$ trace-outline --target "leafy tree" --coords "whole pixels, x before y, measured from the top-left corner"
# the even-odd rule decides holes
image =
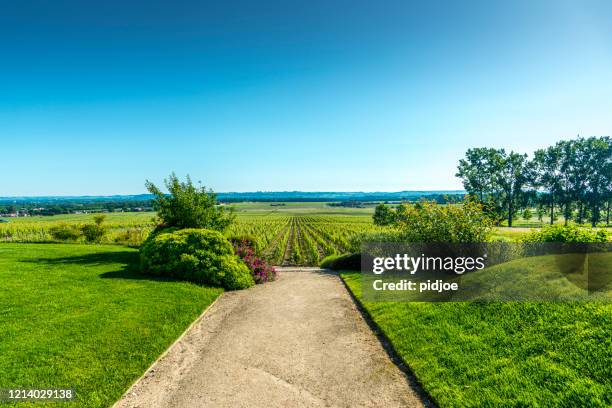
[[[610,196],[610,180],[612,177],[612,140],[608,137],[597,138],[593,137],[579,141],[586,157],[587,168],[584,171],[588,187],[587,192],[585,196],[587,205],[591,216],[591,223],[593,227],[600,221],[601,215],[601,211],[608,200]]]
[[[544,215],[546,214],[546,210],[543,206],[539,205],[538,204],[536,211],[537,217],[540,222],[544,221],[543,220]]]
[[[553,146],[535,151],[533,161],[526,161],[526,155],[513,152],[507,153],[502,149],[479,148],[467,150],[465,159],[460,160],[457,174],[463,181],[464,187],[470,195],[477,196],[484,205],[485,212],[497,222],[503,217],[507,219],[511,227],[513,218],[520,208],[527,208],[535,205],[548,207],[551,225],[557,219],[556,207],[563,213],[566,225],[573,218],[580,224],[589,219],[593,226],[602,221],[602,211],[606,212],[606,223],[608,223],[612,198],[612,141],[610,137],[591,137],[559,142]]]
[[[533,215],[533,214],[529,208],[525,208],[523,211],[522,216],[523,219],[527,221],[531,219]]]
[[[524,201],[524,193],[523,188],[528,182],[530,178],[530,166],[526,159],[526,155],[513,152],[508,153],[503,149],[477,148],[467,150],[465,159],[460,160],[456,176],[462,178],[464,186],[469,194],[477,196],[485,204],[485,211],[493,215],[494,219],[498,220],[503,213],[508,221],[508,225],[512,226],[513,217]]]
[[[394,222],[394,213],[391,208],[386,205],[382,203],[375,207],[375,211],[373,217],[373,221],[375,225],[383,226],[390,225]]]
[[[562,151],[558,145],[535,151],[533,162],[534,174],[533,181],[536,187],[540,187],[544,189],[544,195],[547,199],[550,215],[550,224],[554,223],[554,211],[556,200],[560,200],[562,188],[563,175],[561,171],[561,167]]]
[[[154,195],[153,206],[163,223],[163,227],[173,227],[181,229],[188,228],[203,228],[221,231],[225,230],[234,220],[233,212],[217,205],[216,194],[202,186],[195,187],[188,175],[185,182],[181,182],[173,172],[164,182],[169,192],[168,196],[150,181],[146,180],[146,187],[150,193]]]
[[[456,176],[462,179],[465,190],[471,195],[477,196],[480,202],[484,202],[484,196],[493,190],[493,174],[496,163],[497,150],[490,148],[473,148],[467,150],[465,159],[460,160]]]
[[[507,212],[508,227],[512,227],[513,218],[520,206],[520,201],[522,200],[523,188],[529,179],[529,171],[527,159],[527,155],[513,152],[506,154],[505,149],[500,149],[495,156],[494,173],[494,184],[500,191],[500,199]]]

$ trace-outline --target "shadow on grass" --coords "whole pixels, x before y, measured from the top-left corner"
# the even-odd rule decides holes
[[[23,260],[22,262],[34,263],[44,265],[79,265],[88,266],[117,265],[118,269],[111,271],[102,273],[98,276],[103,279],[119,279],[140,280],[178,282],[182,280],[166,277],[162,277],[141,273],[139,263],[139,254],[135,252],[116,251],[112,252],[93,253],[83,255],[49,258],[39,258],[27,260]]]
[[[93,253],[81,255],[58,257],[39,258],[24,260],[21,262],[35,263],[51,265],[73,264],[74,265],[90,265],[95,266],[111,264],[121,264],[127,267],[131,267],[138,268],[139,259],[139,255],[137,252],[116,251],[110,252]]]

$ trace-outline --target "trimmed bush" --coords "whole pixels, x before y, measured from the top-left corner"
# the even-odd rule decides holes
[[[159,276],[164,276],[222,287],[229,290],[243,289],[254,285],[254,280],[248,267],[235,255],[231,244],[220,232],[206,229],[184,229],[179,231],[167,232],[162,232],[150,236],[143,244],[140,249],[141,259],[141,270],[146,273]]]
[[[361,271],[361,253],[351,253],[353,254],[334,255],[330,255],[324,258],[320,263],[320,267],[335,270],[344,270]]]

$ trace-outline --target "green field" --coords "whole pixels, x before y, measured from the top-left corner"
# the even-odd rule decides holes
[[[372,222],[373,205],[363,208],[351,208],[330,206],[325,203],[239,203],[231,205],[236,214],[236,221],[227,232],[227,235],[250,235],[256,239],[264,257],[272,263],[282,265],[317,265],[321,259],[327,255],[348,252],[352,249],[350,245],[350,237],[359,232],[379,230]],[[50,228],[64,223],[80,225],[93,222],[94,214],[74,214],[48,217],[27,217],[12,219],[7,223],[0,223],[0,242],[56,242],[50,234]],[[144,240],[155,225],[155,213],[112,213],[107,215],[106,224],[109,230],[101,243],[113,244],[136,245]]]
[[[0,223],[0,242],[30,242],[34,243],[55,242],[50,233],[50,229],[63,223],[80,225],[93,222],[95,214],[69,214],[65,215],[45,216],[13,218],[4,223]],[[107,213],[105,223],[109,230],[103,241],[108,244],[116,243],[125,244],[131,244],[129,237],[135,237],[137,243],[145,239],[154,226],[155,212],[143,212],[141,213]]]
[[[236,221],[227,232],[227,235],[250,235],[256,239],[264,257],[273,264],[282,265],[318,265],[319,261],[327,255],[343,253],[358,250],[351,243],[351,237],[358,233],[369,231],[381,231],[372,221],[373,204],[358,208],[331,206],[327,203],[316,202],[258,203],[247,202],[228,205],[236,211]],[[47,217],[27,217],[11,219],[6,223],[0,223],[0,242],[30,242],[34,243],[55,242],[49,231],[53,227],[63,223],[80,225],[93,222],[94,214],[72,214]],[[136,246],[146,238],[156,223],[154,212],[142,213],[108,213],[105,223],[109,229],[101,243]],[[528,228],[498,228],[494,234],[495,239],[514,240],[528,232]]]
[[[188,283],[147,277],[134,272],[138,257],[136,250],[117,246],[61,244],[0,244],[0,279],[2,283],[0,294],[0,315],[2,319],[0,334],[0,383],[3,387],[38,388],[60,387],[75,388],[78,394],[78,401],[71,403],[57,403],[57,407],[95,407],[111,405],[223,290]],[[29,405],[21,402],[18,406]]]
[[[342,278],[369,315],[435,402],[443,407],[521,406],[606,407],[612,405],[612,305],[609,301],[612,290],[609,283],[596,298],[605,298],[607,302],[586,301],[576,302],[458,302],[438,303],[416,302],[365,302],[362,298],[362,281],[359,273],[342,273]],[[515,261],[504,270],[500,265],[466,276],[478,280],[478,274],[483,274],[481,280],[488,281],[494,276],[498,285],[519,285],[523,291],[542,285],[538,279],[549,285],[558,285],[558,293],[581,292],[580,285],[568,284],[568,279],[551,279],[558,272],[550,256]]]
[[[0,333],[0,383],[7,387],[75,387],[79,396],[79,402],[57,406],[104,406],[114,403],[127,388],[222,291],[182,282],[145,277],[136,272],[137,251],[122,245],[87,245],[83,243],[54,243],[48,229],[60,223],[82,224],[93,220],[92,214],[14,219],[0,226],[0,266],[0,278],[3,282],[0,303],[3,329]],[[548,303],[507,302],[473,303],[399,303],[365,302],[364,307],[433,399],[442,406],[609,406],[612,402],[612,304],[600,302]],[[237,221],[227,230],[227,235],[251,235],[257,240],[266,258],[276,264],[316,265],[323,256],[351,251],[351,237],[359,232],[380,230],[372,222],[373,207],[361,208],[330,207],[324,203],[242,203],[235,206]],[[108,233],[104,242],[122,244],[118,238],[127,231],[139,231],[144,238],[153,227],[155,213],[114,213],[107,216]],[[542,278],[554,282],[549,259],[523,260],[520,268],[508,269],[512,276],[496,274],[486,282],[523,282],[523,287]],[[496,239],[515,240],[530,230],[526,228],[498,228],[493,235]],[[346,273],[341,275],[357,298],[361,296],[360,274]]]
[[[252,203],[252,202],[227,205],[235,210],[236,221],[225,234],[229,235],[250,235],[256,240],[264,258],[275,265],[318,265],[321,259],[328,255],[345,253],[360,250],[350,241],[354,234],[384,230],[372,223],[373,204],[360,208],[334,206],[321,202]],[[79,225],[93,222],[94,214],[72,214],[46,217],[27,217],[11,219],[6,223],[0,223],[0,242],[31,242],[35,243],[56,242],[50,234],[51,228],[64,223]],[[108,232],[101,241],[105,244],[117,244],[131,246],[137,246],[145,239],[156,224],[155,213],[151,212],[141,213],[107,213],[105,224],[108,228]],[[536,219],[522,224],[518,221],[516,227],[497,227],[492,235],[495,240],[514,241],[530,232],[531,228],[517,225],[542,226]]]

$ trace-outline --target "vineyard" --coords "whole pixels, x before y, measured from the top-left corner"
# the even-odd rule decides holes
[[[275,265],[317,265],[321,259],[328,255],[351,252],[351,237],[358,233],[378,229],[372,224],[371,209],[332,209],[320,203],[297,204],[291,203],[284,207],[274,207],[269,204],[249,204],[236,205],[238,218],[225,234],[229,236],[249,236],[255,239],[262,256]],[[5,223],[0,223],[0,242],[56,242],[50,232],[53,227],[64,224],[79,225],[93,222],[93,214],[77,214],[46,217],[28,217],[13,219]],[[105,222],[107,233],[102,239],[102,243],[138,246],[148,235],[155,225],[155,213],[112,213],[107,215]]]
[[[276,216],[272,219],[268,216],[258,216],[240,217],[237,223],[232,226],[229,232],[230,235],[248,235],[256,239],[258,246],[261,250],[262,256],[272,263],[278,265],[317,265],[321,259],[328,255],[346,253],[355,250],[351,245],[350,238],[356,234],[377,229],[372,223],[371,216],[357,216],[335,215],[328,216],[308,215],[293,215],[291,216]]]
[[[69,215],[62,215],[42,217],[27,217],[12,219],[8,222],[0,223],[0,242],[40,243],[55,242],[50,232],[52,228],[61,225],[80,225],[93,222],[94,214],[73,214]],[[106,215],[105,224],[108,230],[101,243],[110,244],[121,244],[133,246],[139,245],[148,235],[154,226],[155,213],[113,213]]]

